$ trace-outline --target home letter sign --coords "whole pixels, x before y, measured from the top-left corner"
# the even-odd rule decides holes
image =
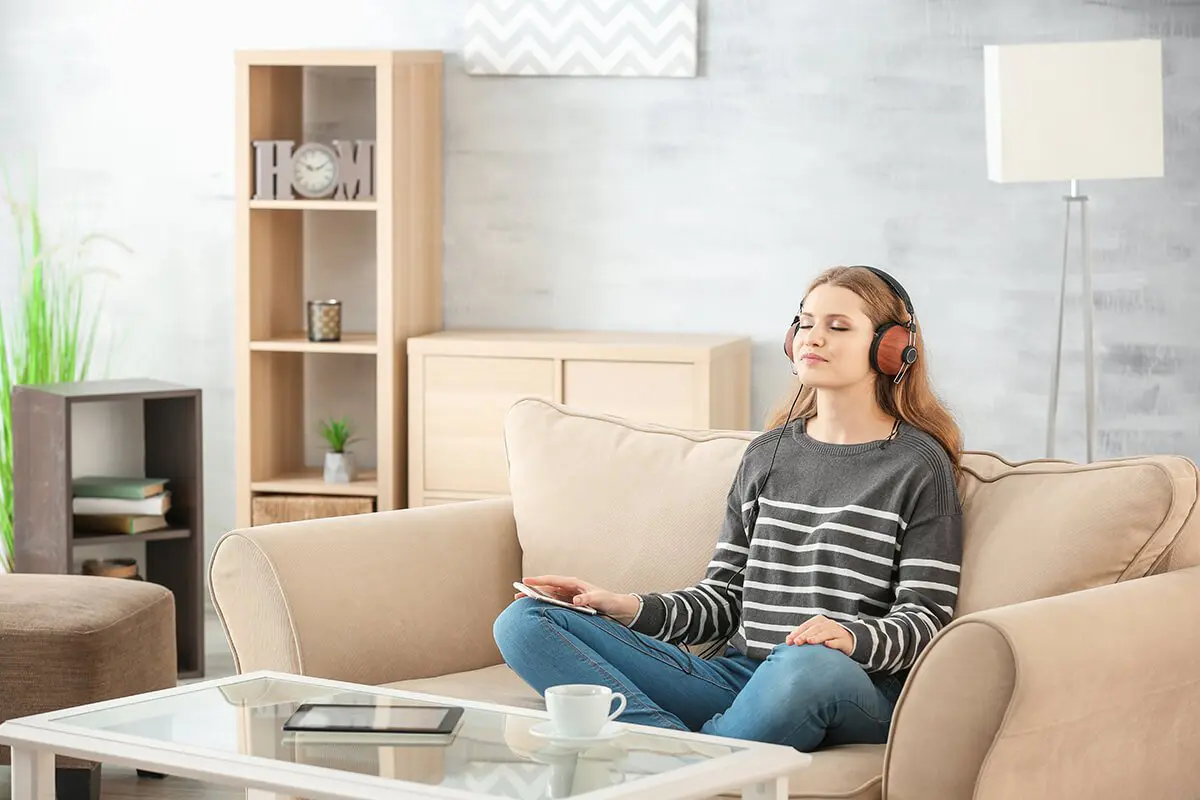
[[[268,141],[253,141],[255,152],[255,193],[253,199],[259,200],[284,198],[293,199],[290,186],[292,175],[291,157],[293,142],[284,140],[280,141]]]
[[[375,141],[356,140],[353,144],[344,141],[334,140],[333,145],[337,152],[339,161],[339,187],[333,195],[334,199],[348,199],[367,200],[374,199],[375,190],[374,183],[374,173]]]
[[[296,191],[303,199],[326,198],[337,200],[372,200],[375,196],[375,140],[356,140],[352,142],[334,140],[331,147],[317,143],[306,143],[296,147],[292,140],[262,140],[253,142],[255,165],[254,200],[294,200]]]

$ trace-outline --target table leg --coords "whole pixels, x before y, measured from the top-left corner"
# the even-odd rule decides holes
[[[784,776],[770,781],[753,785],[742,789],[742,800],[788,800],[788,778]]]
[[[298,799],[265,790],[249,788],[246,791],[246,800],[296,800]]]
[[[240,753],[261,758],[273,759],[288,753],[280,751],[285,747],[279,742],[279,721],[274,713],[268,713],[269,709],[260,709],[247,706],[238,709],[238,737]],[[245,793],[246,800],[299,800],[291,796],[257,788],[246,788]]]
[[[53,753],[14,745],[11,749],[11,796],[13,800],[54,800],[56,791],[55,782],[55,759]]]

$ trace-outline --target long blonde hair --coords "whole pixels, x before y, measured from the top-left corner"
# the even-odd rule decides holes
[[[883,411],[926,433],[939,442],[950,458],[957,480],[961,473],[962,434],[952,415],[933,391],[929,376],[927,352],[918,319],[916,323],[915,345],[919,357],[909,368],[901,383],[897,385],[892,377],[876,373],[875,394],[877,403]],[[906,322],[908,315],[903,303],[883,280],[869,270],[861,267],[836,266],[828,269],[812,281],[806,293],[823,284],[846,288],[863,299],[865,313],[875,328],[888,321]],[[764,430],[771,430],[799,418],[811,418],[816,412],[816,387],[800,386],[797,380],[785,395],[766,415]],[[788,413],[794,401],[795,405],[790,417]]]

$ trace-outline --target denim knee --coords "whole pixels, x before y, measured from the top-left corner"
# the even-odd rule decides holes
[[[818,671],[823,672],[838,671],[843,667],[856,664],[845,653],[822,644],[806,644],[796,645],[778,644],[767,657],[771,660],[807,672]]]
[[[507,654],[520,646],[518,642],[525,638],[530,626],[541,622],[541,616],[538,612],[539,601],[525,596],[509,604],[497,617],[493,624],[493,633],[494,639],[502,654],[507,658]]]
[[[860,679],[861,667],[841,651],[818,644],[792,645],[780,644],[769,654],[768,659],[782,671],[777,686],[785,692],[778,707],[781,713],[792,714],[801,706],[808,708],[836,700],[843,694],[848,680]]]
[[[727,712],[707,722],[700,732],[788,745],[806,751],[816,748],[836,729],[844,741],[875,742],[887,740],[888,713],[876,700],[871,680],[859,664],[840,651],[819,644],[791,645],[780,644],[757,668],[747,687]]]

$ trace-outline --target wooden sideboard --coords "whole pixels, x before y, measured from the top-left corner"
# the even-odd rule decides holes
[[[718,335],[579,331],[446,330],[408,338],[409,468],[408,506],[412,507],[499,496],[508,492],[502,422],[509,407],[521,397],[541,397],[584,410],[616,415],[639,421],[692,429],[750,429],[750,338]]]

